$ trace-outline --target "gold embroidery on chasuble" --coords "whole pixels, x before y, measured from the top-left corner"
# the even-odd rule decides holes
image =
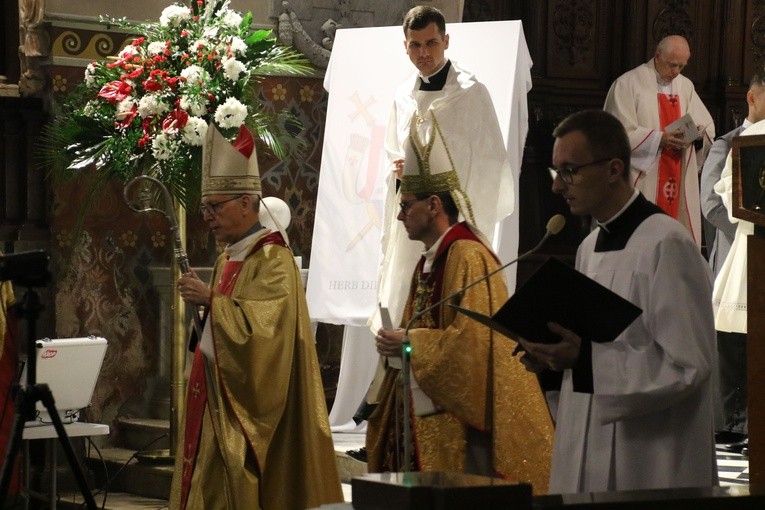
[[[432,281],[435,271],[433,270],[429,273],[423,273],[418,271],[416,278],[416,285],[413,298],[412,316],[418,314],[423,310],[431,306],[433,299],[434,286]],[[435,328],[435,322],[431,311],[418,318],[412,325],[411,328]]]

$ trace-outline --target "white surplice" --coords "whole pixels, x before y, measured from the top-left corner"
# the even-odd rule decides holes
[[[716,379],[712,372],[716,365],[715,336],[711,307],[711,271],[685,229],[668,215],[656,213],[643,220],[631,234],[622,249],[595,252],[599,228],[586,238],[577,252],[577,269],[643,309],[643,313],[612,343],[592,344],[592,393],[575,391],[572,370],[565,370],[556,419],[556,427],[550,493],[567,493],[717,485],[713,431],[712,398]]]
[[[716,327],[719,331],[741,333],[747,333],[747,259],[747,238],[754,233],[754,224],[740,219],[733,216],[733,166],[731,154],[729,154],[719,180],[714,186],[714,191],[721,197],[731,222],[737,225],[733,243],[715,279],[713,294],[713,303]],[[765,121],[759,121],[743,130],[739,136],[761,135],[765,133]]]

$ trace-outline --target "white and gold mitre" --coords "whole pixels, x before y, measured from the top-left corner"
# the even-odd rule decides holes
[[[461,183],[438,123],[434,114],[430,112],[432,120],[432,127],[430,139],[427,143],[423,143],[417,133],[417,116],[412,117],[409,134],[405,144],[404,168],[400,188],[401,194],[413,194],[449,192],[458,208],[463,219],[475,226],[475,222],[471,204],[467,194],[463,191]]]
[[[230,143],[212,123],[208,128],[203,150],[201,196],[224,194],[253,194],[261,196],[261,184],[254,138],[246,126],[242,125],[235,140]]]

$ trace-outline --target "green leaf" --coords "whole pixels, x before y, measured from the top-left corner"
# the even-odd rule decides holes
[[[210,77],[199,85],[179,82],[174,89],[167,88],[155,96],[173,109],[182,104],[181,91],[189,97],[205,97],[207,104],[203,119],[210,125],[214,125],[214,109],[229,97],[235,97],[247,105],[250,116],[246,122],[267,148],[283,159],[304,150],[305,143],[299,136],[302,130],[298,119],[288,111],[264,113],[263,100],[252,88],[260,77],[271,74],[298,76],[312,73],[309,61],[292,48],[281,46],[271,30],[252,29],[252,13],[245,13],[238,27],[224,26],[217,14],[229,5],[228,0],[210,0],[201,7],[193,0],[190,5],[199,18],[171,27],[162,27],[158,21],[134,23],[127,20],[101,17],[103,23],[145,38],[137,47],[136,61],[126,64],[114,59],[97,63],[88,74],[90,85],[83,83],[59,104],[54,104],[53,120],[43,136],[40,158],[57,181],[69,181],[87,177],[95,190],[113,178],[128,180],[139,172],[150,172],[163,182],[175,199],[185,205],[199,200],[201,177],[201,148],[178,144],[178,156],[167,160],[155,160],[151,144],[162,131],[162,123],[167,112],[153,116],[145,110],[123,126],[121,122],[139,102],[149,94],[142,84],[150,70],[168,74],[161,80],[178,77],[191,63],[204,67]],[[241,37],[247,48],[238,58],[249,70],[238,82],[231,82],[224,74],[220,59],[226,49],[207,54],[205,48],[190,51],[190,44],[206,38],[208,46],[213,47],[235,36]],[[97,96],[105,84],[118,80],[135,71],[134,84],[127,103],[117,110],[118,102],[112,103]],[[171,41],[170,53],[157,60],[148,50],[150,43]],[[236,134],[237,128],[220,130],[230,141]],[[211,27],[222,39],[217,42],[209,37]],[[183,144],[173,137],[173,143]]]

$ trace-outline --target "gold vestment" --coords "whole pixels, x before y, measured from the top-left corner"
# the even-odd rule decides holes
[[[184,458],[184,443],[178,445],[170,508],[180,508],[183,463],[194,462],[186,509],[229,509],[298,510],[343,501],[316,352],[301,279],[291,252],[282,245],[255,246],[237,271],[230,297],[215,293],[207,321],[211,321],[216,360],[206,362],[214,389],[209,386],[196,459]],[[221,255],[216,262],[212,282],[220,281],[227,256]],[[192,400],[195,388],[189,386],[187,399]]]
[[[493,470],[498,475],[514,480],[531,483],[535,494],[545,494],[548,486],[553,433],[552,421],[536,376],[526,370],[512,353],[516,342],[495,332],[444,304],[436,308],[433,317],[441,327],[430,326],[427,315],[409,330],[412,372],[419,386],[441,411],[427,416],[414,416],[413,423],[417,469],[424,471],[464,471],[468,427],[490,433],[493,446],[491,454]],[[402,441],[400,424],[402,409],[395,396],[401,394],[400,371],[389,366],[379,396],[380,403],[370,419],[367,434],[367,449],[370,471],[404,470],[392,463]],[[440,292],[420,303],[420,310],[457,291],[497,268],[498,262],[484,245],[476,240],[460,238],[439,249],[431,275],[439,263],[445,264],[440,273]],[[463,292],[457,301],[460,306],[488,315],[495,313],[507,300],[507,290],[501,275],[497,274]],[[404,328],[415,312],[419,266],[413,278],[402,324]]]

